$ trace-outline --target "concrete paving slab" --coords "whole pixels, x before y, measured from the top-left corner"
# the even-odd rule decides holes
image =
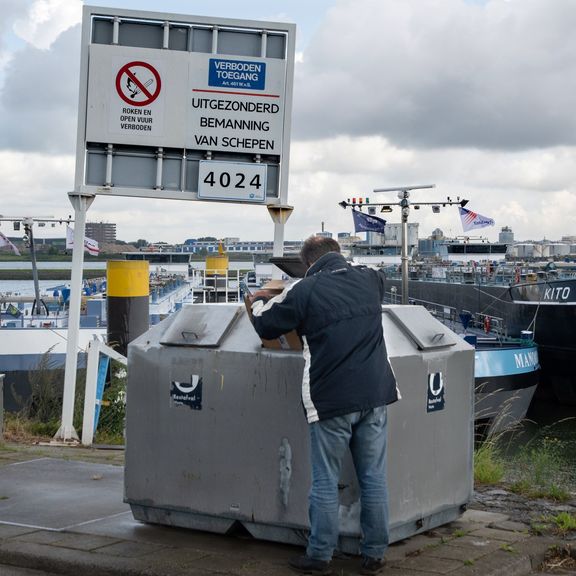
[[[10,464],[0,467],[0,516],[0,523],[56,530],[61,530],[115,515],[127,512],[130,508],[122,502],[123,486],[123,469],[117,466],[47,458],[42,458]]]
[[[14,567],[4,565],[0,565],[0,574],[3,576],[59,576],[55,574],[46,572],[30,569]]]
[[[527,576],[532,571],[532,566],[529,557],[527,556],[499,551],[482,557],[479,561],[472,564],[463,566],[458,572],[458,576]]]
[[[418,570],[430,572],[434,574],[446,574],[455,570],[463,566],[463,562],[455,559],[440,558],[424,555],[410,558],[405,560],[397,565],[398,568]]]
[[[48,531],[38,531],[20,536],[18,541],[42,544],[50,544],[72,549],[90,551],[117,543],[120,540],[104,536],[73,534],[64,532]]]
[[[527,524],[522,522],[508,521],[502,522],[490,523],[487,527],[496,529],[501,530],[513,532],[527,532],[530,530],[530,526]]]
[[[97,549],[96,552],[102,554],[127,558],[138,558],[152,554],[156,554],[165,548],[165,547],[153,544],[121,541]]]
[[[499,540],[507,542],[515,542],[523,540],[529,537],[528,532],[516,532],[485,527],[471,532],[471,536]]]
[[[449,546],[471,548],[476,548],[485,552],[485,554],[499,549],[506,542],[492,540],[482,537],[476,537],[472,535],[468,535],[452,539],[445,544]]]
[[[469,508],[464,513],[460,519],[467,522],[478,522],[482,524],[487,524],[505,521],[509,519],[509,516],[505,514],[486,511]]]
[[[0,540],[2,539],[20,536],[29,533],[36,531],[34,528],[28,528],[19,526],[15,526],[10,524],[4,524],[0,523]]]
[[[435,547],[425,551],[422,555],[447,559],[458,560],[462,562],[470,561],[474,561],[486,555],[486,550],[476,547],[467,547],[443,545],[441,546]]]

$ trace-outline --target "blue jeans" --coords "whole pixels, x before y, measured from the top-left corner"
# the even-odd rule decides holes
[[[342,462],[346,451],[350,447],[361,492],[361,514],[360,521],[362,533],[361,555],[379,559],[383,557],[388,545],[388,501],[386,475],[386,434],[387,412],[386,405],[373,409],[352,413],[313,423],[310,427],[312,471],[312,485],[309,502],[309,510],[311,527],[306,556],[319,560],[330,561],[338,542],[339,528],[339,503],[338,484]]]

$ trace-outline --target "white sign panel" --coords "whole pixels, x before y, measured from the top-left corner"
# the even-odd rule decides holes
[[[284,62],[274,59],[227,57],[205,54],[191,54],[189,90],[192,96],[189,114],[187,148],[276,155],[281,155],[284,108]]]
[[[90,68],[88,102],[87,140],[93,142],[158,146],[204,150],[275,155],[281,155],[284,121],[284,61],[275,59],[224,57],[209,54],[151,50],[92,44],[90,51]]]
[[[173,52],[168,55],[157,50],[103,45],[91,45],[88,99],[87,140],[95,142],[139,145],[173,146],[182,147],[185,139],[184,114],[177,117],[167,112],[176,108],[182,110],[186,105],[187,67],[187,54]]]
[[[295,25],[283,22],[270,22],[84,6],[83,17],[75,191],[94,194],[187,200],[208,199],[245,202],[287,203],[295,42]],[[200,162],[225,162],[210,167]]]
[[[248,202],[264,202],[267,177],[267,166],[263,164],[253,164],[238,162],[201,161],[199,167],[198,198],[216,200],[234,200]]]

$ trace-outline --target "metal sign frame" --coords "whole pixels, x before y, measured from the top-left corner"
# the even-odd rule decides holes
[[[133,10],[84,6],[83,13],[75,187],[75,193],[94,195],[141,197],[165,199],[198,200],[196,164],[201,160],[212,160],[251,164],[267,164],[266,204],[287,204],[288,177],[295,49],[295,24],[206,17]],[[282,70],[282,106],[277,121],[280,149],[268,154],[244,150],[240,153],[217,150],[168,147],[156,144],[152,136],[146,135],[142,146],[115,141],[90,142],[90,120],[95,114],[106,115],[105,105],[97,101],[89,89],[90,75],[96,73],[98,59],[90,53],[106,52],[107,46],[115,48],[107,51],[122,54],[144,54],[143,58],[132,57],[132,64],[137,65],[152,55],[165,62],[168,70],[172,58],[180,60],[214,60],[216,67],[222,59],[247,67],[252,63],[261,63],[264,68]],[[261,77],[255,83],[230,91],[228,98],[240,101],[250,92],[261,90]],[[142,45],[136,44],[134,33],[136,27],[150,31],[149,39],[144,31]],[[120,164],[127,157],[135,168],[123,168],[127,178],[118,177]],[[234,203],[246,201],[237,197],[221,198],[216,194],[212,201]],[[136,88],[140,101],[148,101],[141,95],[147,88],[143,81]],[[123,65],[114,77],[118,83],[121,72],[130,77],[130,69]],[[163,122],[167,122],[176,112],[165,106]],[[186,91],[182,100],[191,109],[190,96]],[[150,103],[158,97],[158,89],[148,95]],[[271,100],[258,92],[253,100]],[[194,45],[194,38],[202,38],[203,46]],[[247,146],[255,146],[257,139],[251,142],[246,138]],[[250,51],[238,43],[242,42],[250,44]],[[162,78],[162,91],[169,84]],[[180,39],[185,36],[187,40],[184,47]],[[240,129],[237,134],[251,136]],[[190,113],[185,107],[181,112]],[[128,98],[120,94],[125,102]]]

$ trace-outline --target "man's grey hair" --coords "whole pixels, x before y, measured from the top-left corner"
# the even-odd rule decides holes
[[[337,241],[331,238],[322,236],[310,236],[304,243],[300,252],[300,257],[302,261],[308,268],[318,260],[322,256],[330,252],[335,252],[340,253],[340,246]]]

